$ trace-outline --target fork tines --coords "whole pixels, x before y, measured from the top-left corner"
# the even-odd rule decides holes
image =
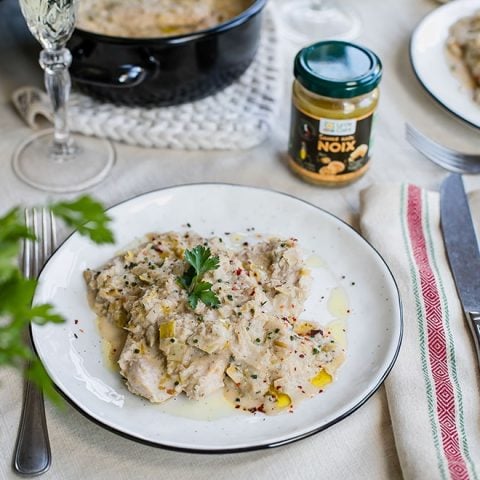
[[[444,146],[427,137],[409,124],[406,124],[406,138],[411,145],[436,164],[450,171],[458,173],[480,173],[480,155],[470,154],[459,152]]]
[[[36,237],[36,242],[27,238],[24,242],[22,267],[25,278],[36,278],[45,262],[49,258],[56,246],[56,230],[55,219],[51,211],[45,208],[40,209],[34,208],[26,208],[24,213],[25,215],[25,224]]]

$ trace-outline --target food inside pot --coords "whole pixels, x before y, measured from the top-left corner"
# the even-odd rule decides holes
[[[80,29],[104,35],[133,38],[152,38],[179,35],[208,29],[235,17],[245,10],[252,4],[254,0],[82,0],[79,4],[79,8],[77,25]]]

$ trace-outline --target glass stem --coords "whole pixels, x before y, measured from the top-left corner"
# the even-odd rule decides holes
[[[71,81],[68,69],[72,60],[72,56],[68,49],[64,48],[57,49],[46,49],[41,51],[40,56],[40,64],[45,73],[45,85],[52,104],[54,120],[54,131],[53,154],[57,159],[61,160],[70,155],[74,152],[73,141],[70,135],[68,124],[67,106],[71,88]]]

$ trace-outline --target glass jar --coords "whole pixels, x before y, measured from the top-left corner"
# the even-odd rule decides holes
[[[380,60],[372,51],[351,43],[338,41],[325,41],[302,49],[296,56],[294,70],[295,79],[293,84],[292,101],[292,111],[289,148],[289,165],[294,172],[306,181],[325,186],[343,186],[356,180],[367,171],[371,154],[373,121],[379,98],[378,86],[382,75],[382,66]]]

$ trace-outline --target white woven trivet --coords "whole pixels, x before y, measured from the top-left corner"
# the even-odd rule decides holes
[[[261,39],[256,56],[251,66],[236,82],[220,92],[199,101],[171,107],[145,108],[121,106],[101,102],[79,93],[72,93],[69,105],[70,126],[72,130],[87,135],[107,138],[133,145],[148,147],[194,150],[199,149],[213,149],[222,150],[251,148],[265,140],[270,131],[280,103],[282,86],[282,69],[279,45],[278,29],[272,11],[267,8],[264,15]],[[14,92],[13,101],[22,117],[35,129],[36,118],[39,114],[52,120],[45,107],[48,102],[46,94],[32,87],[24,87]]]

